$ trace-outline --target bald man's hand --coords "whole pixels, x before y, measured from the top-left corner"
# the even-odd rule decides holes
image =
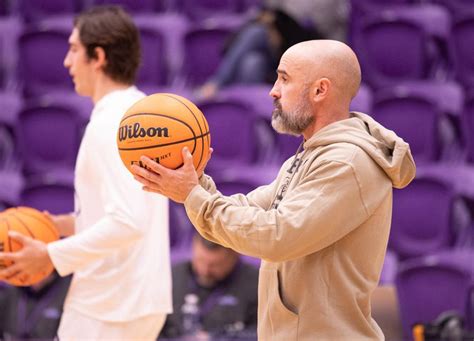
[[[183,203],[195,186],[199,185],[199,178],[202,174],[207,163],[198,171],[194,168],[192,155],[187,147],[183,147],[182,153],[184,162],[181,168],[174,170],[166,168],[146,156],[142,156],[140,160],[145,167],[144,168],[134,165],[131,168],[134,178],[142,184],[145,191],[161,194],[178,203]],[[209,162],[212,152],[212,147],[209,153]]]

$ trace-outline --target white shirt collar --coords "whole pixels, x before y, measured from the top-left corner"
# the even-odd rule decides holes
[[[96,116],[100,115],[100,113],[107,111],[103,109],[108,107],[119,98],[121,98],[125,92],[136,91],[137,91],[137,87],[133,85],[125,89],[117,90],[108,93],[99,100],[95,105],[92,111],[91,115],[91,119]]]

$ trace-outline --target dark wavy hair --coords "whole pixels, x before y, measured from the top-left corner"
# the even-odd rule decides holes
[[[130,16],[119,6],[108,5],[95,7],[81,13],[74,20],[74,27],[78,29],[81,43],[85,46],[88,58],[92,59],[97,58],[95,48],[100,47],[104,49],[107,63],[104,67],[105,74],[115,81],[127,84],[133,84],[135,80],[141,57],[139,31]]]

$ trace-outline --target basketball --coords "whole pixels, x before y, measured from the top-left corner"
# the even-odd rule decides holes
[[[15,252],[21,249],[22,245],[14,240],[9,238],[8,231],[15,231],[27,236],[48,243],[59,239],[59,235],[52,221],[41,212],[33,208],[21,207],[16,208],[12,208],[0,213],[0,251],[5,252]],[[29,286],[37,283],[51,274],[53,270],[51,266],[33,277],[29,277],[27,281],[13,280],[5,281],[10,284],[17,286]],[[12,264],[8,261],[0,261],[0,269],[5,268]]]
[[[140,158],[143,154],[167,168],[176,169],[183,165],[182,150],[186,145],[193,156],[193,162],[196,169],[204,166],[207,161],[210,144],[209,126],[203,114],[194,103],[183,97],[174,94],[162,93],[156,93],[148,96],[140,100],[128,109],[121,120],[117,136],[117,143],[120,156],[125,166],[130,171],[132,165],[145,166],[140,162]]]

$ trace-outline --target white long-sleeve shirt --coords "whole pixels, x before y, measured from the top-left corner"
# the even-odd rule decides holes
[[[115,91],[108,94],[98,101],[94,108],[83,138],[77,158],[75,174],[76,205],[75,235],[53,243],[48,244],[48,252],[57,271],[63,276],[74,273],[73,278],[64,309],[73,309],[85,315],[99,320],[120,322],[133,320],[151,314],[171,313],[172,308],[168,224],[168,200],[162,196],[144,192],[139,184],[127,170],[120,159],[116,143],[116,136],[120,120],[127,109],[145,95],[133,86],[125,90]]]

